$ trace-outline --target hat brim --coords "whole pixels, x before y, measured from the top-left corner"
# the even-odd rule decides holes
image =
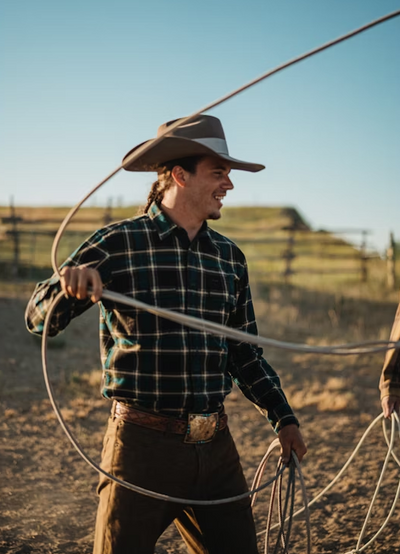
[[[228,155],[219,153],[208,147],[193,140],[183,138],[169,137],[165,137],[158,143],[136,159],[133,154],[141,147],[153,143],[155,139],[144,142],[138,145],[127,153],[122,161],[123,168],[128,171],[147,172],[156,171],[166,163],[173,160],[191,156],[204,155],[215,156],[229,162],[232,169],[241,170],[251,172],[257,172],[266,169],[264,165],[255,163],[247,162],[233,158]]]

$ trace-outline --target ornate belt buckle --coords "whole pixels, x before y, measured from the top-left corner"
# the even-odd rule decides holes
[[[188,425],[184,440],[185,443],[198,444],[211,442],[217,433],[219,426],[219,415],[216,411],[215,413],[201,414],[194,414],[190,413],[188,416]]]

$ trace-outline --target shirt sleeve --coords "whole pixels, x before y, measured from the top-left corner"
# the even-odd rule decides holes
[[[232,377],[243,393],[260,411],[270,421],[276,433],[285,425],[294,424],[299,425],[281,387],[280,380],[276,372],[263,357],[263,349],[245,342],[238,342],[229,340],[229,369]],[[229,319],[229,326],[254,335],[258,334],[248,277],[247,268],[240,282],[236,306]]]
[[[400,396],[400,350],[387,350],[382,370],[379,386],[381,394],[381,399],[387,396]],[[400,341],[400,305],[399,303],[390,335],[390,341]]]
[[[60,269],[67,266],[72,267],[81,266],[93,268],[99,271],[103,284],[107,285],[112,279],[109,260],[110,256],[106,248],[101,231],[97,231],[78,248],[62,265]],[[25,320],[27,328],[31,333],[41,335],[43,331],[45,319],[49,309],[56,296],[62,290],[58,276],[54,274],[51,278],[37,284],[25,312]],[[89,298],[82,300],[70,297],[64,297],[60,301],[53,314],[49,329],[49,336],[55,336],[67,326],[71,320],[90,308],[93,304]]]

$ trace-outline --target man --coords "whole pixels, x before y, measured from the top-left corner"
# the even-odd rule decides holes
[[[118,477],[142,487],[176,497],[202,500],[232,497],[247,490],[238,455],[226,423],[223,402],[234,380],[245,394],[271,422],[281,441],[283,461],[288,463],[292,449],[301,461],[306,450],[296,419],[281,389],[278,376],[262,356],[262,349],[191,329],[146,312],[119,305],[101,298],[104,287],[152,304],[233,327],[253,334],[257,333],[244,256],[234,243],[208,227],[206,219],[219,219],[224,198],[233,188],[229,170],[260,171],[264,166],[238,160],[229,156],[222,126],[218,119],[203,115],[177,129],[134,162],[130,161],[138,146],[124,158],[124,168],[133,171],[158,171],[158,180],[153,184],[143,216],[113,224],[95,233],[63,264],[61,281],[56,277],[38,285],[27,309],[27,325],[32,332],[41,333],[48,305],[61,288],[69,295],[59,304],[51,324],[50,334],[54,335],[95,302],[99,302],[103,373],[103,395],[114,402],[104,442],[101,467]],[[256,536],[249,499],[212,507],[184,506],[143,497],[101,476],[98,490],[100,498],[96,528],[94,554],[154,553],[155,542],[174,519],[192,554],[257,554]],[[159,133],[169,126],[170,122],[160,127]]]

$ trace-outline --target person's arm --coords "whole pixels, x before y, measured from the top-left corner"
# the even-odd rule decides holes
[[[300,431],[298,421],[291,408],[281,387],[280,379],[274,370],[263,357],[263,350],[245,342],[229,341],[229,370],[235,382],[244,394],[261,412],[271,423],[280,440],[282,448],[282,459],[286,464],[290,457],[290,452],[294,449],[300,461],[307,450]],[[247,269],[240,282],[237,297],[237,304],[229,319],[229,326],[257,335],[257,329],[248,278]]]
[[[71,319],[79,315],[89,308],[100,298],[103,285],[109,283],[111,279],[109,256],[104,244],[104,240],[100,231],[91,236],[61,267],[61,280],[56,275],[38,284],[26,308],[25,319],[28,330],[34,334],[42,334],[46,315],[51,304],[62,289],[68,296],[61,299],[53,315],[49,329],[49,336],[55,336],[67,326]],[[94,289],[91,298],[87,298],[87,287]]]
[[[398,415],[400,412],[400,350],[390,350],[386,353],[379,384],[382,410],[385,418],[390,419],[392,413],[396,411]],[[400,305],[399,303],[390,335],[390,341],[400,341]]]

